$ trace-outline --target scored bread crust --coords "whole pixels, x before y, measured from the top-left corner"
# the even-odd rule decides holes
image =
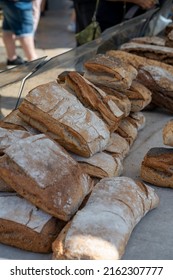
[[[168,146],[169,146],[173,147],[173,119],[169,121],[164,125],[162,132],[163,143]]]
[[[148,187],[142,183],[137,183],[131,179],[126,177],[103,178],[94,188],[86,204],[75,216],[53,243],[53,259],[67,259],[112,260],[116,260],[121,258],[125,250],[126,245],[135,226],[147,212],[158,206],[159,201],[158,197],[152,188]]]
[[[106,94],[106,93],[83,77],[78,73],[74,71],[69,73],[66,78],[66,85],[72,89],[76,95],[83,105],[94,111],[99,112],[99,116],[105,121],[111,131],[114,131],[118,126],[119,122],[124,116],[124,114],[117,105],[111,97]]]
[[[53,216],[66,221],[70,219],[78,209],[84,198],[89,193],[92,186],[90,178],[87,174],[84,174],[76,161],[59,145],[44,135],[40,134],[40,135],[28,137],[11,146],[5,150],[5,154],[0,162],[0,173],[3,180],[18,193],[27,199],[41,209]]]
[[[49,134],[55,137],[54,139],[68,150],[85,157],[89,157],[95,153],[103,150],[107,144],[110,136],[109,130],[104,122],[93,112],[83,106],[77,98],[55,82],[51,82],[44,85],[39,86],[31,91],[25,98],[19,107],[20,115],[26,122],[30,123],[30,119],[33,126],[37,128],[44,133]]]
[[[9,195],[0,196],[0,242],[4,244],[12,246],[26,250],[39,253],[50,253],[52,250],[52,243],[65,225],[63,221],[56,219],[40,210],[26,200],[16,195]]]
[[[121,59],[112,57],[108,55],[101,54],[97,54],[92,58],[86,61],[84,64],[85,69],[84,76],[85,77],[92,82],[97,85],[103,85],[111,87],[111,88],[120,89],[124,90],[130,87],[132,82],[136,77],[137,76],[137,72],[135,68],[129,64],[123,62]]]
[[[173,163],[173,149],[156,147],[151,149],[150,149],[146,155],[145,156],[141,164],[141,178],[145,181],[150,183],[156,186],[165,187],[169,187],[173,188],[173,173],[172,169]]]

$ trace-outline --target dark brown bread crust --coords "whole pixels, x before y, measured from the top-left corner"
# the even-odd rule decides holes
[[[165,187],[169,187],[173,188],[173,149],[164,148],[156,147],[158,148],[153,148],[148,151],[143,160],[141,166],[141,177],[144,181],[148,182],[157,186]]]

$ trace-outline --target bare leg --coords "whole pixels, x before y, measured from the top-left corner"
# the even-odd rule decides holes
[[[37,59],[37,55],[35,49],[34,39],[32,35],[30,36],[22,37],[18,37],[19,40],[24,51],[26,58],[27,56],[28,61],[30,61],[36,59]]]
[[[16,54],[15,39],[15,35],[13,33],[9,32],[3,32],[3,40],[5,47],[7,55],[7,57],[9,60],[13,60],[16,59],[17,55]]]

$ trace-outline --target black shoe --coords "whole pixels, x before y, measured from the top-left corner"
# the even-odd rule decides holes
[[[26,63],[26,61],[25,61],[19,56],[17,56],[17,58],[13,60],[7,60],[7,68],[9,69],[16,66],[21,65]]]

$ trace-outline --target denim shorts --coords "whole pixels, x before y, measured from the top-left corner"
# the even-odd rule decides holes
[[[30,1],[19,1],[21,2],[6,1],[0,0],[0,5],[3,11],[3,21],[2,28],[4,32],[11,32],[15,34],[16,36],[21,37],[33,35],[34,31],[33,30],[33,17],[32,2]]]

